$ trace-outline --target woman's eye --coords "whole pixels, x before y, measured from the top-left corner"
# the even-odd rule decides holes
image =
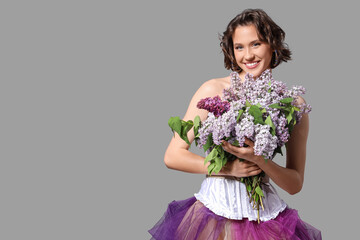
[[[235,49],[237,50],[241,50],[243,48],[240,46],[236,46]]]
[[[261,45],[259,44],[261,43],[255,43],[252,45],[257,46]]]

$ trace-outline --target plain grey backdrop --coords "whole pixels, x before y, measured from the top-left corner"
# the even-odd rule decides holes
[[[352,1],[108,1],[92,1],[65,0],[61,1],[2,1],[0,5],[1,47],[1,69],[0,100],[1,108],[0,223],[0,240],[34,239],[38,240],[61,239],[150,239],[148,231],[162,216],[169,202],[188,198],[197,192],[204,177],[167,169],[163,162],[163,155],[172,135],[167,123],[169,116],[183,116],[193,94],[204,81],[214,78],[227,76],[230,72],[224,68],[218,37],[232,18],[246,8],[263,8],[286,33],[286,41],[293,53],[293,60],[282,64],[273,71],[274,78],[285,82],[289,85],[303,85],[307,90],[305,100],[314,107],[311,113],[305,179],[302,191],[292,196],[277,187],[280,196],[293,208],[298,209],[301,218],[322,231],[323,239],[343,239],[343,235],[356,239],[359,210],[358,200],[359,88],[359,56],[358,6]],[[277,157],[276,162],[283,165],[285,158]],[[193,146],[195,152],[203,154]]]

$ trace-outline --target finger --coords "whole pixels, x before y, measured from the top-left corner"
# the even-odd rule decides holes
[[[259,174],[263,171],[260,169],[256,170],[255,170],[248,172],[248,176],[254,176]]]
[[[250,140],[250,139],[245,137],[245,139],[244,143],[250,146],[251,147],[255,146],[254,145],[254,142]]]
[[[222,142],[222,148],[226,151],[233,154],[234,153],[231,147],[229,146],[232,144],[230,144],[224,140]]]
[[[254,168],[258,168],[259,167],[255,164],[249,163],[243,163],[243,162],[238,165],[242,166],[240,167],[244,169]]]
[[[223,147],[225,151],[226,149],[226,151],[234,154],[235,155],[234,153],[241,153],[241,148],[233,145],[226,141],[221,142],[223,143]]]
[[[247,166],[255,166],[256,165],[257,167],[257,164],[253,162],[243,159],[242,163]]]
[[[230,151],[230,147],[229,149],[228,145],[226,141],[222,141],[222,147],[225,151],[229,152]]]
[[[243,166],[244,167],[254,166],[258,166],[255,162],[246,160],[247,159],[243,159],[240,161],[239,157],[236,162]]]
[[[260,170],[260,168],[255,166],[251,166],[253,167],[245,168],[247,172],[252,172]]]

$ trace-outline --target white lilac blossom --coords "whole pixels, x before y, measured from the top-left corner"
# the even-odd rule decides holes
[[[255,127],[255,132],[254,151],[255,155],[263,155],[267,159],[271,159],[273,155],[273,153],[277,146],[277,136],[273,136],[270,132],[270,127],[271,126],[267,125],[256,124]]]
[[[203,122],[201,127],[200,127],[198,131],[199,133],[199,139],[197,140],[198,146],[199,147],[201,148],[206,144],[209,134],[212,133],[214,128],[213,125],[216,119],[214,114],[210,112],[209,111],[207,119]]]
[[[243,147],[244,146],[245,138],[246,137],[252,140],[254,140],[254,135],[255,127],[253,121],[254,121],[254,117],[249,114],[246,111],[242,116],[242,118],[239,123],[235,126],[235,132],[236,136],[235,137],[239,144],[239,146]]]

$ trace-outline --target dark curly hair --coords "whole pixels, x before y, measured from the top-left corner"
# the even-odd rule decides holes
[[[234,53],[233,41],[232,38],[236,28],[239,26],[245,26],[254,25],[257,30],[257,33],[260,41],[268,43],[272,49],[277,50],[273,54],[270,66],[272,69],[278,66],[282,61],[286,62],[291,59],[291,52],[288,47],[286,43],[284,43],[285,36],[285,32],[261,9],[246,9],[241,13],[231,20],[227,27],[225,32],[219,37],[221,42],[220,44],[222,51],[224,55],[224,62],[225,68],[229,70],[236,71],[239,73],[243,70],[237,65]]]

